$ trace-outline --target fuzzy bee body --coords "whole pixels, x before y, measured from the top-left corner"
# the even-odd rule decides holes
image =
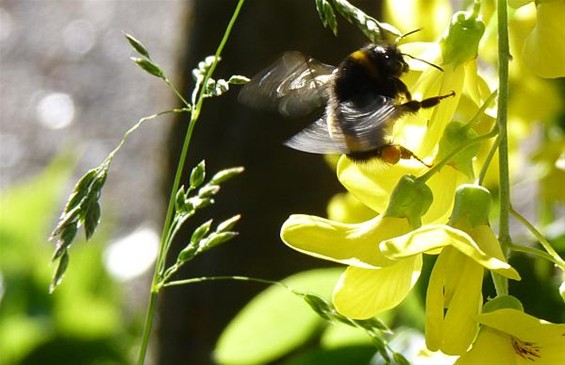
[[[262,109],[276,109],[285,116],[298,116],[308,114],[325,104],[325,111],[322,117],[284,143],[291,148],[305,152],[323,154],[347,154],[351,159],[364,161],[375,157],[391,163],[396,163],[401,158],[417,157],[404,147],[392,143],[387,137],[387,130],[403,115],[436,105],[443,99],[454,95],[454,92],[418,101],[413,100],[407,86],[399,79],[409,68],[402,54],[394,44],[371,44],[350,54],[336,67],[325,64],[296,52],[287,52],[277,61],[254,77],[240,92],[239,99],[243,104]]]

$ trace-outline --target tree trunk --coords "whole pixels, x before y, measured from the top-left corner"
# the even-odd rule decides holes
[[[279,239],[280,227],[290,213],[305,213],[324,216],[329,197],[342,189],[322,156],[307,154],[285,148],[282,142],[319,116],[314,115],[298,120],[287,120],[277,115],[249,109],[237,102],[238,87],[234,86],[227,95],[206,100],[191,143],[187,171],[205,157],[208,177],[223,167],[245,166],[244,174],[224,184],[215,204],[197,215],[180,236],[184,242],[176,242],[171,257],[183,247],[194,227],[213,217],[218,222],[238,213],[243,215],[235,229],[241,233],[236,239],[195,259],[178,275],[176,279],[206,275],[246,275],[270,279],[280,279],[299,271],[327,265],[324,261],[314,259],[289,249]],[[227,78],[233,74],[251,76],[270,64],[286,50],[299,50],[323,62],[336,65],[344,56],[368,42],[361,32],[340,18],[338,38],[334,37],[330,30],[323,28],[317,14],[314,0],[247,0],[225,49],[214,78]],[[247,302],[266,286],[245,282],[215,282],[170,288],[163,290],[159,310],[157,363],[161,365],[211,364],[213,347],[226,324]],[[182,83],[185,95],[189,95],[194,84],[190,73],[199,61],[214,53],[235,7],[236,1],[194,0],[187,20],[186,51],[182,61]],[[171,132],[169,144],[170,162],[165,173],[170,175],[165,188],[167,202],[173,174],[189,120],[185,115],[180,117]],[[377,1],[358,1],[354,4],[370,14],[376,14]]]

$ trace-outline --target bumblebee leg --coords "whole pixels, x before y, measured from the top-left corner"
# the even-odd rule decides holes
[[[432,166],[427,164],[422,160],[416,156],[413,152],[404,147],[400,145],[394,144],[388,144],[380,148],[379,157],[385,162],[392,164],[396,164],[401,159],[409,159],[413,158],[415,159],[427,167],[431,168]]]
[[[418,157],[411,151],[404,147],[403,146],[397,145],[400,151],[400,158],[404,159],[408,159],[413,158],[415,159],[427,167],[430,168],[433,166],[429,165],[422,160]]]
[[[455,96],[455,92],[451,91],[450,93],[433,97],[427,98],[420,101],[416,100],[412,100],[402,104],[397,107],[401,110],[408,112],[416,112],[420,109],[426,109],[435,106],[441,102],[441,100],[445,99],[449,97]]]

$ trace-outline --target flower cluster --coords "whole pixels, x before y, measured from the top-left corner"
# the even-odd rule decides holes
[[[332,201],[330,212],[340,220],[304,215],[291,215],[281,228],[281,238],[291,248],[315,257],[347,265],[333,292],[333,304],[338,312],[353,319],[366,319],[397,306],[404,300],[421,275],[424,254],[436,257],[427,288],[425,330],[427,349],[460,356],[458,364],[486,363],[482,360],[494,351],[493,343],[504,344],[505,353],[491,357],[505,359],[509,356],[520,356],[533,362],[548,363],[546,359],[560,359],[553,348],[558,344],[564,348],[564,325],[547,324],[516,309],[503,308],[488,312],[483,308],[482,286],[485,270],[505,279],[520,280],[520,275],[508,262],[498,240],[489,223],[492,199],[489,190],[477,183],[476,176],[480,170],[482,183],[486,178],[493,144],[490,138],[496,136],[496,110],[493,102],[498,83],[487,72],[479,72],[477,55],[483,44],[493,37],[483,37],[488,30],[482,19],[480,3],[476,2],[470,11],[455,13],[447,30],[437,43],[418,42],[401,45],[402,52],[441,65],[443,72],[412,60],[405,81],[416,100],[455,91],[456,97],[444,100],[437,106],[399,120],[394,126],[393,141],[409,149],[422,160],[435,166],[431,169],[416,160],[401,160],[398,164],[390,165],[378,160],[358,163],[342,155],[337,164],[337,177],[349,192]],[[541,47],[550,28],[556,26],[556,20],[545,20],[550,7],[561,8],[565,2],[538,1],[537,5],[538,23],[525,43],[525,54],[531,54],[532,47]],[[544,64],[539,75],[551,77],[564,72],[558,68]],[[430,7],[437,16],[445,13],[444,1],[430,1]],[[534,69],[542,63],[539,57],[524,61]],[[350,217],[365,217],[372,213],[373,217],[360,222]],[[396,1],[391,1],[386,9],[393,14]],[[540,328],[539,336],[529,332],[525,328]],[[489,360],[495,363],[517,363],[503,360]],[[355,207],[361,204],[365,205],[362,211]],[[560,47],[552,49],[562,53]]]

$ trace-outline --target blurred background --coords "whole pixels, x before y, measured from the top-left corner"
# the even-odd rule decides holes
[[[161,81],[141,71],[128,57],[136,56],[122,34],[127,31],[145,44],[154,59],[185,94],[194,87],[190,73],[200,60],[214,53],[237,2],[224,0],[171,1],[9,0],[0,2],[0,265],[0,364],[90,364],[129,363],[136,353],[160,231],[176,162],[188,119],[166,116],[150,122],[134,133],[113,162],[102,198],[102,221],[96,236],[86,245],[83,239],[71,247],[71,262],[62,285],[52,296],[47,293],[54,265],[49,265],[54,245],[47,240],[77,179],[101,162],[139,118],[181,105]],[[293,211],[324,215],[328,199],[341,188],[323,158],[286,149],[281,143],[312,120],[284,120],[276,115],[250,110],[237,103],[237,89],[220,98],[207,99],[193,141],[188,164],[189,168],[205,158],[209,173],[231,166],[245,166],[247,172],[225,185],[216,205],[194,220],[195,226],[212,217],[222,220],[240,212],[239,237],[225,246],[194,261],[178,277],[236,274],[278,279],[305,268],[323,264],[286,248],[279,240],[280,225]],[[263,1],[247,0],[216,73],[217,78],[238,74],[252,76],[288,50],[299,50],[332,65],[366,41],[360,32],[343,22],[338,39],[320,25],[314,1],[292,0]],[[162,291],[159,314],[151,344],[150,364],[210,364],[214,342],[231,317],[263,287],[257,284],[216,282]],[[378,14],[376,1],[356,1],[368,14]]]

